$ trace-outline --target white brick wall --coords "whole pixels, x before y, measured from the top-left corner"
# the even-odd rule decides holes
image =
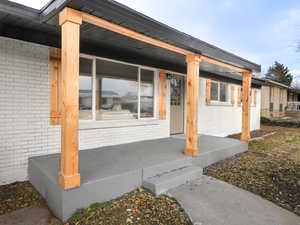
[[[234,107],[229,104],[225,106],[221,105],[222,104],[216,105],[212,104],[208,106],[205,101],[206,81],[208,79],[200,78],[200,92],[198,120],[198,124],[199,132],[203,134],[224,137],[233,134],[241,132],[242,126],[242,107],[237,105],[238,91],[235,87],[235,103]],[[260,113],[261,105],[260,101],[261,97],[261,93],[260,89],[257,89],[256,101],[257,101],[256,107],[251,107],[250,124],[250,129],[255,130],[260,128]]]
[[[0,185],[3,184],[27,179],[27,165],[28,157],[45,154],[60,152],[60,126],[49,126],[49,83],[48,66],[49,48],[47,47],[26,42],[0,37]],[[161,138],[169,136],[169,119],[164,121],[152,120],[145,121],[125,122],[126,121],[106,122],[102,121],[95,124],[91,124],[87,122],[80,122],[79,141],[79,149],[87,149],[150,139]],[[169,117],[169,107],[168,110],[168,119]]]
[[[27,161],[29,156],[58,152],[60,144],[60,131],[59,127],[49,127],[49,92],[48,69],[48,59],[49,51],[48,47],[25,43],[27,42],[17,41],[1,37],[0,40],[0,184],[26,179],[27,175]]]

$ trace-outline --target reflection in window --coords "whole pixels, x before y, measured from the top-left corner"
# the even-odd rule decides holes
[[[96,67],[96,120],[118,120],[137,119],[138,97],[138,69],[137,67],[121,64],[107,61],[97,60]]]
[[[91,120],[92,118],[92,70],[91,72],[92,64],[92,60],[81,58],[80,59],[80,66],[79,87],[79,118],[82,120]]]
[[[130,65],[97,59],[89,60],[91,59],[80,58],[80,72],[79,87],[80,91],[79,96],[79,103],[80,119],[85,120],[123,120],[145,118],[150,118],[154,117],[154,98],[155,72],[151,70],[145,69]],[[92,72],[93,60],[95,60],[96,67],[96,71]]]
[[[212,82],[211,85],[211,100],[216,101],[218,101],[219,100],[218,95],[218,83],[216,82]]]
[[[227,100],[227,84],[223,83],[220,83],[220,98],[219,98],[221,102],[226,102]]]
[[[143,69],[141,69],[141,76],[140,81],[141,79],[140,90],[140,116],[141,118],[152,117],[154,116],[154,71],[147,70]]]
[[[211,83],[211,99],[212,101],[227,102],[228,100],[228,84],[220,82],[215,82],[215,81]]]

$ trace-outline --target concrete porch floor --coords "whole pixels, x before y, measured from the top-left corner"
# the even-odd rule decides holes
[[[184,136],[179,135],[168,138],[160,139],[98,148],[90,150],[84,150],[79,153],[79,165],[81,177],[81,187],[68,190],[61,189],[57,182],[57,176],[59,168],[59,154],[55,154],[35,157],[29,159],[29,165],[28,172],[30,181],[46,200],[53,213],[60,219],[65,220],[69,218],[77,209],[84,208],[95,202],[103,202],[113,199],[142,186],[143,180],[148,177],[154,176],[165,171],[171,171],[178,166],[189,163],[202,167],[202,168],[213,163],[226,158],[243,151],[247,150],[247,144],[234,139],[200,135],[199,142],[200,149],[199,156],[193,158],[182,154],[185,144]]]

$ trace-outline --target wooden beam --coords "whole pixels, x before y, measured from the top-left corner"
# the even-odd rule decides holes
[[[199,70],[201,57],[195,54],[191,54],[186,56],[187,68],[187,75],[186,79],[187,83],[187,101],[186,108],[187,106],[186,113],[187,113],[186,120],[186,143],[184,151],[184,154],[194,156],[198,156],[198,112],[199,90]]]
[[[242,126],[241,141],[249,141],[251,137],[250,136],[250,109],[251,103],[250,98],[251,80],[251,73],[249,72],[244,72],[243,75],[243,95],[242,99],[243,103],[242,108]]]
[[[143,42],[162,48],[185,55],[185,56],[190,55],[195,53],[175,46],[167,43],[147,36],[129,29],[120,25],[112,23],[108,21],[98,17],[82,12],[78,11],[76,12],[81,13],[83,21],[111,31]],[[239,72],[243,72],[247,71],[246,69],[224,62],[212,58],[207,56],[203,56],[202,60],[208,62],[222,66]]]
[[[250,72],[249,70],[230,64],[214,59],[207,56],[203,56],[202,54],[201,59],[201,60],[217,65],[230,69],[234,70],[235,71],[243,73],[244,72]]]
[[[192,52],[182,49],[167,43],[147,36],[124,27],[117,24],[112,23],[108,21],[92,15],[82,12],[82,15],[83,21],[95,25],[122,35],[127,36],[134,39],[139,40],[146,43],[159,47],[164,48],[177,53],[185,55],[192,53]]]
[[[166,70],[160,70],[159,73],[159,119],[161,120],[165,120],[166,118],[166,91],[167,87],[166,82]]]
[[[59,174],[59,183],[63,189],[68,189],[80,186],[80,175],[78,169],[78,131],[79,109],[79,54],[80,33],[81,15],[71,9],[66,8],[60,13],[59,18],[62,31],[62,105],[61,132],[61,162]]]

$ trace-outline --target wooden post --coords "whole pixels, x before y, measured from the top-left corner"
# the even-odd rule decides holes
[[[186,113],[187,113],[186,120],[186,145],[184,150],[184,154],[194,156],[198,156],[198,112],[199,90],[199,71],[201,56],[194,54],[190,54],[186,56],[187,68],[187,79],[186,77],[187,85],[187,101],[186,108],[187,106]]]
[[[166,87],[167,89],[166,82],[166,71],[164,70],[160,70],[159,73],[159,119],[161,120],[165,120],[166,118]]]
[[[63,189],[68,189],[80,186],[80,175],[78,169],[78,131],[79,109],[79,56],[80,48],[79,50],[80,36],[80,25],[82,22],[81,14],[74,10],[66,8],[59,14],[59,23],[62,29],[62,61],[61,65],[62,67],[62,107],[61,130],[61,162],[59,174],[59,183]]]
[[[243,103],[242,108],[242,126],[241,141],[249,141],[250,139],[250,103],[251,105],[250,98],[251,80],[251,73],[249,72],[243,72],[243,88],[242,99]]]

